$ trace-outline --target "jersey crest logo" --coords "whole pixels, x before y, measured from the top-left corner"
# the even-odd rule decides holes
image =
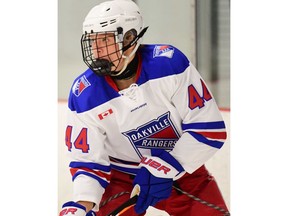
[[[172,122],[170,118],[170,112],[167,112],[159,117],[135,129],[121,133],[128,138],[138,155],[141,157],[141,152],[140,154],[139,149],[159,149],[172,150],[175,144],[178,140],[180,136]]]
[[[174,48],[170,46],[166,45],[162,45],[164,46],[155,46],[153,53],[153,58],[158,57],[165,57],[172,58],[174,53]]]
[[[85,89],[89,86],[91,85],[85,76],[84,74],[83,76],[78,79],[73,86],[72,89],[73,94],[78,97],[84,90]]]

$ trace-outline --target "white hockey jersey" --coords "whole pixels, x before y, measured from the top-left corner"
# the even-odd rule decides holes
[[[75,81],[71,89],[68,103],[69,107],[68,122],[66,130],[66,144],[68,148],[68,153],[71,157],[70,170],[72,175],[74,191],[74,201],[84,200],[93,202],[98,205],[106,187],[109,183],[111,169],[116,169],[125,173],[136,174],[140,158],[144,155],[153,155],[153,149],[162,149],[170,152],[180,163],[184,168],[186,172],[191,173],[201,166],[221,148],[226,138],[225,125],[220,112],[212,95],[205,83],[195,68],[184,55],[175,47],[168,45],[142,45],[136,53],[139,60],[136,83],[120,92],[110,77],[101,77],[96,75],[89,69],[79,76]]]

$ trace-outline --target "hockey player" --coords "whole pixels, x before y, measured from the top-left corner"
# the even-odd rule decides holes
[[[216,215],[224,215],[220,211],[198,202],[176,189],[184,191],[223,209],[227,210],[226,206],[214,178],[209,174],[204,165],[224,144],[226,137],[225,125],[215,101],[207,86],[195,68],[182,52],[171,45],[157,44],[149,45],[140,43],[147,29],[143,24],[142,16],[137,5],[132,0],[114,0],[102,3],[92,8],[86,17],[83,26],[83,34],[81,40],[83,59],[89,68],[74,81],[68,100],[69,111],[66,132],[66,143],[68,152],[71,157],[70,170],[73,182],[73,200],[64,204],[60,215],[72,215],[76,216],[95,215],[99,216],[106,215],[125,201],[135,194],[139,195],[136,205],[122,215],[144,215],[149,206],[154,206],[159,209],[164,210],[171,215],[182,216],[199,215],[203,216]]]

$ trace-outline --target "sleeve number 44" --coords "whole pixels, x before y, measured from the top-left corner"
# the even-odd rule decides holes
[[[72,144],[77,149],[82,150],[83,153],[88,153],[89,149],[89,144],[87,142],[87,128],[82,128],[82,129],[77,137],[74,142],[75,143],[72,143],[71,139],[72,133],[72,126],[70,126],[68,125],[66,129],[65,140],[66,146],[67,146],[69,151],[71,151],[72,147]]]
[[[203,107],[205,101],[208,101],[213,98],[212,97],[207,88],[204,82],[201,79],[202,90],[203,94],[202,98],[200,95],[192,84],[188,87],[189,106],[189,108],[192,110],[198,107],[199,109]]]

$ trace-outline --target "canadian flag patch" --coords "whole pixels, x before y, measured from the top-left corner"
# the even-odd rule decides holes
[[[102,113],[98,114],[99,119],[102,120],[108,116],[109,115],[113,113],[113,111],[111,108],[107,110]]]

